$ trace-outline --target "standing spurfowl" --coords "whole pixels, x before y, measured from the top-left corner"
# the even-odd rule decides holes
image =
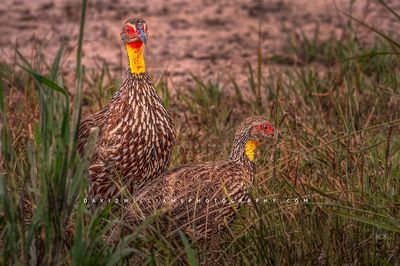
[[[134,197],[134,203],[127,206],[124,215],[124,221],[129,226],[135,226],[146,218],[155,213],[161,216],[161,225],[166,228],[179,229],[196,238],[206,238],[223,228],[224,224],[233,218],[236,210],[249,196],[249,189],[254,182],[255,174],[254,152],[261,141],[274,135],[274,128],[262,116],[255,116],[246,119],[237,129],[231,154],[229,159],[225,161],[192,164],[178,168],[160,176],[143,186]]]
[[[126,21],[122,29],[121,36],[126,48],[129,60],[129,68],[125,75],[120,88],[113,96],[109,103],[101,110],[83,120],[79,129],[79,150],[83,149],[87,141],[91,128],[99,128],[99,135],[89,169],[90,196],[96,199],[109,199],[116,196],[124,189],[133,194],[140,186],[164,172],[169,167],[172,146],[175,139],[175,131],[172,117],[168,112],[156,92],[150,76],[146,71],[143,53],[143,47],[147,42],[148,27],[145,21],[141,19],[131,19]]]

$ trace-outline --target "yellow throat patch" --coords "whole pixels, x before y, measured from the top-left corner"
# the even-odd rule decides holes
[[[254,159],[254,154],[256,149],[258,145],[258,142],[254,140],[250,140],[246,142],[245,147],[245,154],[247,158],[251,161],[255,160]]]
[[[135,48],[130,46],[128,43],[126,46],[127,52],[129,59],[129,63],[130,69],[133,74],[137,74],[144,73],[145,71],[145,64],[143,55],[142,50],[143,50],[143,46]]]

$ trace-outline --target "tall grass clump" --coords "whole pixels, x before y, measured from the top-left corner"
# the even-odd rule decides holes
[[[20,59],[18,64],[25,74],[20,71],[11,74],[2,69],[0,87],[1,129],[1,156],[0,189],[1,217],[0,221],[1,235],[0,247],[2,251],[1,262],[5,265],[48,265],[71,264],[82,265],[101,263],[100,254],[107,254],[100,249],[103,245],[99,232],[102,219],[101,214],[89,216],[82,200],[85,194],[86,182],[86,172],[96,136],[92,136],[87,149],[82,156],[77,150],[77,129],[80,121],[82,76],[81,55],[85,15],[86,1],[83,1],[78,44],[76,75],[76,94],[72,107],[68,91],[64,87],[59,68],[65,46],[61,44],[47,75],[38,74],[43,70],[39,56],[32,66],[17,50],[16,52]],[[103,258],[109,260],[108,256]]]

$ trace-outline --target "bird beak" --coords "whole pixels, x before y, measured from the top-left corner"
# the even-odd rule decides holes
[[[139,31],[139,36],[142,42],[145,44],[147,43],[147,37],[143,29],[140,28]]]

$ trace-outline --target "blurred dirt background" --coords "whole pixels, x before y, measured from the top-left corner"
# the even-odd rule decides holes
[[[229,75],[234,76],[242,86],[246,86],[246,60],[256,64],[260,35],[262,51],[265,58],[272,54],[284,54],[289,37],[300,36],[301,31],[311,36],[318,24],[320,28],[319,40],[327,39],[333,33],[340,39],[347,33],[349,20],[337,10],[341,10],[387,31],[397,33],[399,28],[394,17],[380,15],[383,8],[376,1],[356,0],[352,6],[350,0],[240,0],[194,0],[190,1],[176,0],[163,1],[159,0],[137,1],[116,0],[112,1],[96,0],[89,0],[88,4],[84,46],[84,64],[86,68],[101,68],[107,63],[112,71],[122,73],[128,67],[124,48],[121,44],[119,33],[123,23],[127,18],[140,17],[148,21],[150,31],[149,42],[146,48],[146,59],[148,70],[157,78],[164,76],[173,87],[191,82],[190,72],[205,79],[221,78],[226,80]],[[64,58],[62,65],[69,89],[73,92],[73,76],[75,64],[75,52],[81,5],[80,0],[38,0],[34,1],[12,0],[2,0],[0,7],[0,37],[1,61],[10,62],[15,61],[14,47],[20,49],[23,54],[31,59],[36,51],[41,51],[50,63],[62,41],[67,41],[68,56]],[[353,21],[353,25],[367,41],[375,36]],[[400,10],[400,1],[385,1],[397,10]],[[265,71],[274,63],[264,59]],[[292,66],[297,61],[294,57]]]

